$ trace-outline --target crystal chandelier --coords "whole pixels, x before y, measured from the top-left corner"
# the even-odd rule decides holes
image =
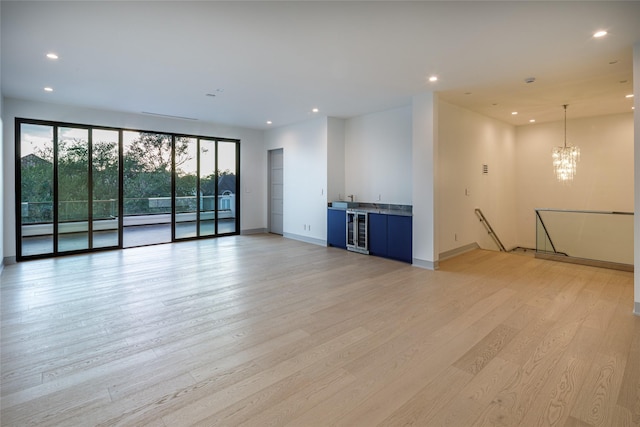
[[[572,181],[576,172],[576,165],[580,157],[580,149],[577,147],[567,147],[566,128],[566,116],[567,104],[563,105],[565,113],[564,122],[564,146],[558,147],[554,147],[552,154],[553,165],[556,177],[561,182],[567,182]]]

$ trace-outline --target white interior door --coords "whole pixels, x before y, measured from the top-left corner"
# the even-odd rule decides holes
[[[276,234],[283,235],[283,174],[284,170],[283,155],[283,149],[269,150],[269,231]]]

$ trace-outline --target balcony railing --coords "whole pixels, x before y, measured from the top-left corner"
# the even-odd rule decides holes
[[[536,209],[536,256],[540,258],[549,258],[562,261],[613,268],[629,271],[633,271],[634,255],[634,240],[633,236],[634,218],[632,212],[588,211],[583,210]]]
[[[124,227],[159,224],[171,224],[171,197],[160,197],[158,198],[125,198],[124,203],[124,214],[123,223]],[[53,234],[53,202],[23,202],[21,205],[22,237],[44,236]],[[88,231],[88,201],[61,201],[58,207],[58,232],[62,234],[84,232]],[[229,221],[235,219],[235,194],[224,194],[217,196],[218,208],[216,213],[214,204],[216,196],[200,196],[200,221],[224,220]],[[92,225],[94,231],[107,230],[117,230],[119,225],[117,200],[93,200],[93,218]],[[176,198],[176,211],[175,220],[176,224],[193,222],[197,220],[197,210],[198,202],[195,196]]]
[[[124,216],[171,214],[171,197],[154,197],[152,198],[124,198]],[[21,216],[22,224],[34,224],[51,223],[53,219],[53,202],[28,202],[21,202]],[[214,212],[216,196],[188,196],[184,197],[176,197],[176,214],[196,212],[199,206],[201,212]],[[61,201],[58,205],[58,217],[60,222],[75,221],[88,221],[88,200],[79,201]],[[118,206],[116,198],[106,200],[93,200],[93,220],[105,220],[117,218],[118,214]],[[226,211],[234,215],[235,211],[235,194],[225,194],[217,196],[217,206],[218,212]]]

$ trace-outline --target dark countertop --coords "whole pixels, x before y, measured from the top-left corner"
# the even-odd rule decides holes
[[[352,210],[363,211],[369,213],[382,214],[386,215],[407,216],[412,216],[412,205],[402,205],[370,203],[358,203],[359,207],[349,207],[351,208],[329,206],[328,209],[341,210]]]

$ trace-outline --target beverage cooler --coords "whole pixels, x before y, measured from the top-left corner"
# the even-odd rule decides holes
[[[347,210],[346,215],[346,223],[347,221],[346,234],[347,250],[365,254],[369,254],[368,243],[368,213],[364,211],[354,210]]]

